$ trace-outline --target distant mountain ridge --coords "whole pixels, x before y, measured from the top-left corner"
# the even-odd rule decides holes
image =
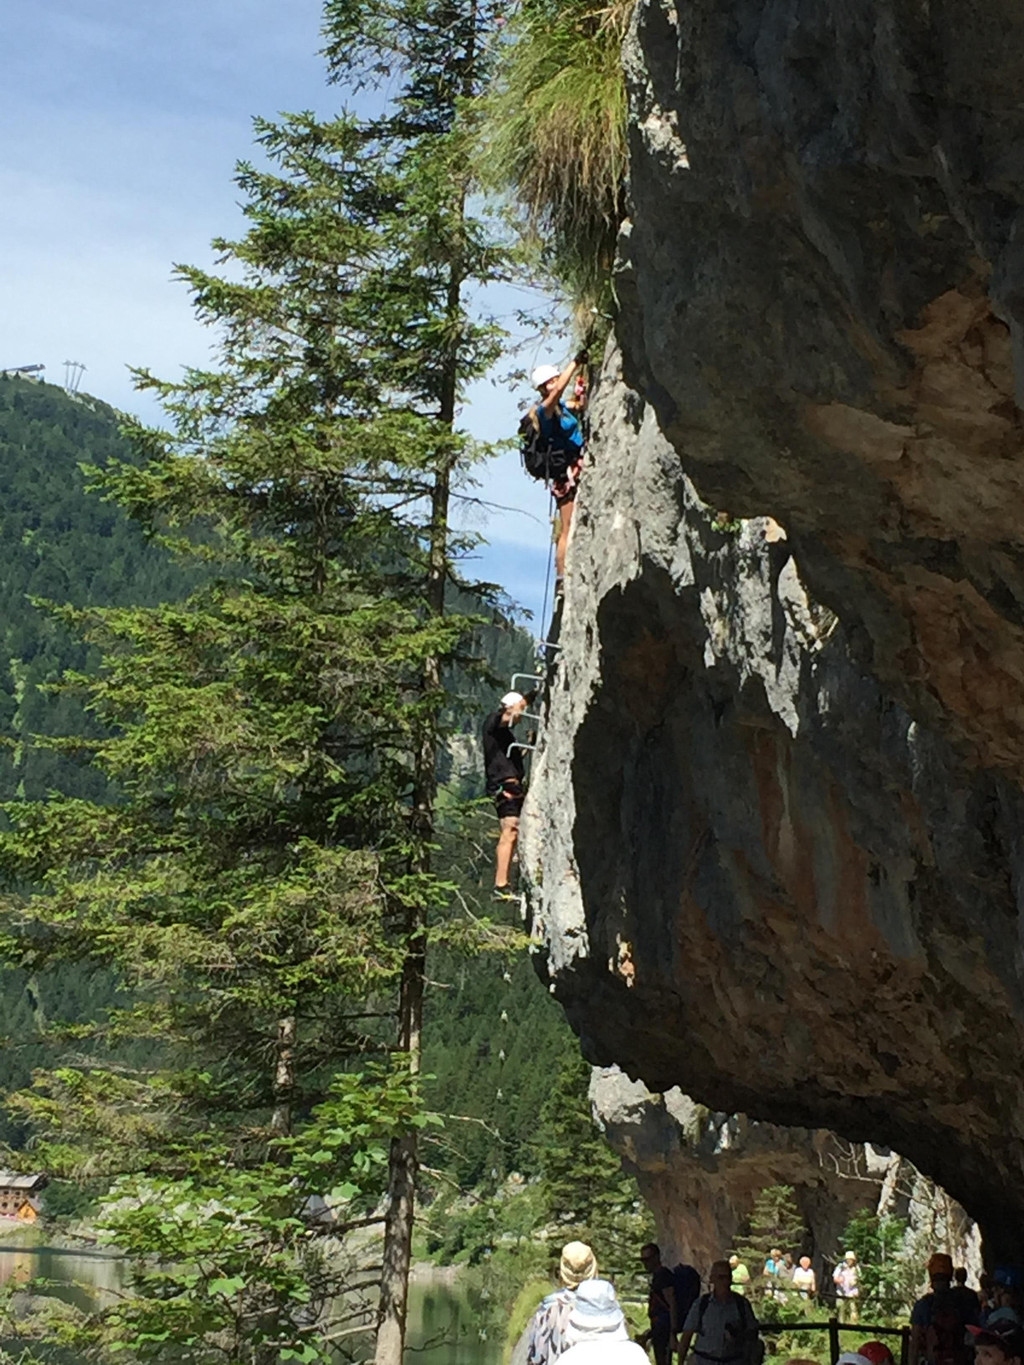
[[[78,606],[148,604],[182,597],[196,579],[158,547],[150,544],[120,509],[87,492],[81,463],[103,465],[112,457],[130,458],[130,448],[119,432],[117,412],[98,400],[76,401],[55,385],[0,376],[0,459],[4,491],[0,503],[0,733],[24,741],[32,733],[90,732],[92,726],[75,699],[49,696],[39,690],[69,668],[83,669],[90,663],[88,649],[30,599],[40,598]],[[0,799],[43,797],[49,789],[97,799],[105,790],[102,778],[70,760],[22,745],[0,750]]]

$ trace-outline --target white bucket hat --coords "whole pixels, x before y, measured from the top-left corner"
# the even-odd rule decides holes
[[[583,1281],[576,1290],[568,1324],[567,1338],[573,1343],[596,1339],[605,1340],[621,1340],[628,1339],[623,1312],[617,1300],[614,1288],[609,1281],[595,1278]]]

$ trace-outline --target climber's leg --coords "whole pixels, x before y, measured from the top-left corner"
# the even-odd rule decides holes
[[[582,461],[578,461],[569,467],[564,478],[554,481],[553,490],[558,511],[559,522],[555,556],[556,564],[556,580],[560,583],[564,577],[567,546],[575,502],[582,470]]]
[[[521,783],[514,779],[508,779],[495,797],[497,814],[499,819],[499,836],[497,845],[494,889],[500,895],[510,890],[511,867],[518,840],[519,818],[523,807],[524,795]]]
[[[495,890],[499,892],[508,890],[512,862],[518,839],[519,816],[506,816],[500,819],[500,830],[496,855]]]
[[[560,504],[558,510],[559,523],[555,557],[556,563],[556,577],[559,582],[564,578],[566,552],[574,505],[574,499],[567,499],[564,503]]]

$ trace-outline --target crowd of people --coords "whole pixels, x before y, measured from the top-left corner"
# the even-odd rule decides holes
[[[817,1276],[809,1256],[803,1255],[796,1260],[792,1254],[773,1247],[766,1259],[762,1272],[763,1287],[766,1297],[778,1302],[786,1302],[792,1297],[809,1301],[818,1298]],[[852,1323],[857,1321],[856,1306],[859,1295],[859,1269],[855,1252],[847,1251],[833,1273],[833,1283],[841,1320]],[[730,1259],[734,1290],[743,1293],[750,1280],[749,1272],[735,1254]]]
[[[569,1242],[561,1251],[558,1287],[541,1302],[513,1355],[512,1365],[624,1365],[653,1358],[655,1365],[682,1365],[692,1358],[693,1365],[762,1365],[766,1353],[760,1326],[750,1300],[751,1274],[737,1254],[713,1262],[704,1285],[693,1266],[666,1267],[657,1244],[649,1243],[640,1249],[640,1261],[648,1277],[647,1328],[631,1340],[625,1314],[610,1280],[600,1277],[594,1250],[582,1242]],[[929,1291],[914,1303],[910,1318],[909,1365],[1024,1365],[1022,1278],[1012,1269],[981,1276],[978,1291],[967,1287],[967,1270],[955,1269],[948,1254],[936,1252],[928,1261]],[[789,1295],[810,1300],[819,1292],[810,1257],[793,1257],[774,1248],[764,1263],[761,1288],[765,1302],[777,1302]],[[856,1325],[861,1286],[857,1255],[848,1251],[832,1273],[838,1311],[848,1328]],[[842,1352],[834,1365],[894,1365],[893,1353],[884,1342],[870,1339],[853,1351]],[[785,1365],[818,1365],[817,1361],[793,1357]]]
[[[709,1292],[702,1294],[699,1275],[689,1267],[666,1268],[657,1245],[650,1242],[640,1249],[640,1260],[650,1280],[647,1307],[648,1328],[631,1341],[623,1309],[611,1282],[600,1277],[595,1254],[587,1244],[571,1241],[562,1250],[559,1267],[560,1286],[541,1302],[513,1356],[513,1365],[549,1365],[556,1360],[567,1365],[630,1365],[648,1361],[648,1348],[657,1365],[669,1365],[676,1353],[683,1363],[693,1344],[695,1359],[709,1365],[760,1365],[763,1356],[757,1322],[749,1302],[731,1290],[731,1271],[727,1259],[714,1262],[708,1275]]]

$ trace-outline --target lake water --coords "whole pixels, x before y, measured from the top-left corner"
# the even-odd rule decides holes
[[[429,1274],[416,1277],[410,1287],[407,1361],[412,1365],[500,1365],[503,1341],[481,1338],[479,1305],[465,1288],[449,1281],[445,1275]],[[91,1309],[124,1283],[125,1265],[120,1258],[102,1252],[8,1245],[0,1247],[0,1286],[28,1284],[31,1280],[46,1280],[46,1293],[83,1309]],[[73,1358],[65,1356],[64,1360],[73,1365]]]
[[[479,1304],[469,1292],[457,1282],[448,1282],[447,1277],[429,1275],[411,1282],[406,1358],[408,1365],[416,1362],[420,1365],[500,1365],[504,1341],[499,1334],[481,1336],[482,1315]]]

